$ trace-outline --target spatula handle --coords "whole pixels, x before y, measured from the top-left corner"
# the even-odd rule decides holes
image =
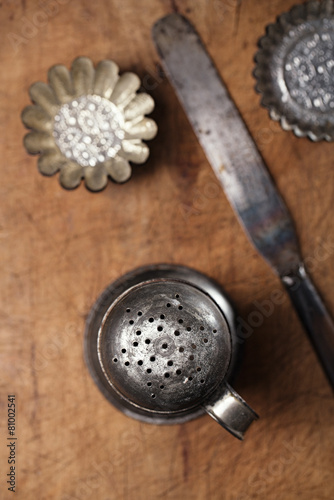
[[[291,300],[303,324],[320,361],[331,385],[334,391],[334,323],[327,310],[321,298],[302,264],[297,271],[285,276],[281,277],[282,281],[288,292]]]

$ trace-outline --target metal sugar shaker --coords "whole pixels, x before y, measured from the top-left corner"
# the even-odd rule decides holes
[[[88,317],[85,336],[85,355],[87,364],[94,381],[108,400],[126,415],[148,423],[161,424],[183,423],[195,418],[206,412],[233,435],[241,440],[249,425],[259,417],[229,385],[235,374],[241,348],[236,336],[234,311],[219,285],[204,275],[187,267],[168,265],[156,265],[139,268],[127,274],[110,285],[99,298]]]

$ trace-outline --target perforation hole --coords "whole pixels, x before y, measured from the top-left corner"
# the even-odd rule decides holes
[[[167,365],[169,366],[173,366],[173,361],[168,361]]]
[[[122,353],[126,353],[126,349],[124,347],[121,351]]]
[[[179,336],[180,334],[180,333],[177,329],[174,333],[175,336]]]

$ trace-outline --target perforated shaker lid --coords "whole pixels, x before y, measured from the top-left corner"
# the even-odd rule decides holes
[[[202,273],[186,267],[167,264],[159,264],[136,269],[123,276],[106,288],[93,307],[87,320],[85,335],[85,358],[92,377],[104,396],[116,407],[127,415],[142,421],[161,424],[182,423],[197,417],[205,412],[204,403],[213,397],[219,397],[226,389],[225,382],[233,380],[240,358],[241,345],[238,340],[235,328],[235,314],[221,287]]]
[[[163,413],[178,412],[198,405],[221,384],[228,369],[231,356],[231,341],[229,329],[225,319],[217,305],[203,292],[189,283],[169,279],[145,282],[130,289],[113,303],[106,314],[99,333],[98,342],[99,358],[105,374],[113,388],[131,403],[144,409]]]

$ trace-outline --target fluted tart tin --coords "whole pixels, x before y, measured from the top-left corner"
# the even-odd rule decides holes
[[[279,16],[275,24],[270,24],[266,29],[266,35],[259,40],[259,50],[255,56],[256,66],[254,72],[256,80],[256,89],[261,95],[261,104],[268,109],[272,119],[280,121],[283,130],[292,130],[297,136],[302,137],[306,136],[315,141],[323,140],[332,141],[334,137],[334,2],[330,0],[323,1],[310,1],[293,7],[290,11]]]
[[[39,154],[38,169],[42,174],[51,176],[59,171],[59,182],[65,188],[72,189],[78,187],[84,177],[86,187],[94,192],[105,188],[109,177],[119,183],[127,181],[131,175],[131,163],[143,164],[149,156],[149,147],[142,141],[154,138],[157,132],[156,122],[144,115],[151,113],[154,107],[153,97],[145,93],[138,93],[141,83],[139,78],[136,74],[129,72],[119,75],[119,69],[116,63],[110,60],[102,60],[95,69],[92,61],[86,57],[75,58],[70,71],[63,65],[52,66],[48,73],[48,84],[39,81],[30,86],[29,93],[33,104],[25,108],[22,113],[22,120],[25,126],[31,130],[24,138],[24,144],[27,151],[32,154]]]

